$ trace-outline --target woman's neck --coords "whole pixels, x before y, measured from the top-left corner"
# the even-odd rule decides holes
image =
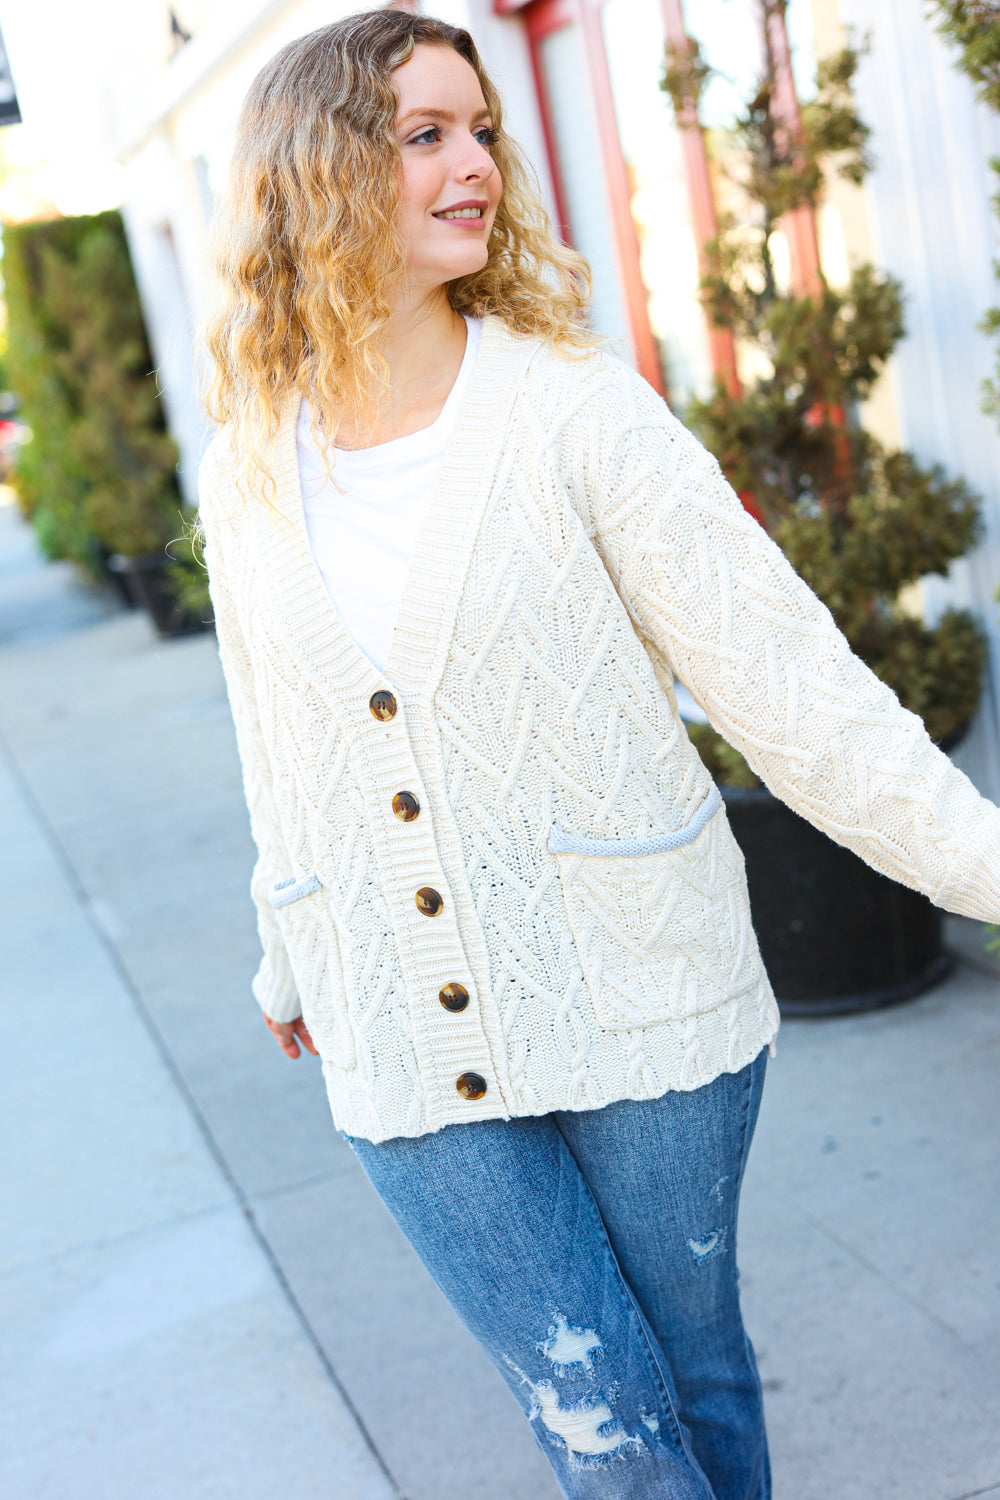
[[[387,442],[430,426],[439,415],[460,371],[468,336],[464,319],[452,309],[443,286],[430,297],[399,306],[379,339],[379,349],[388,362],[391,395],[379,408],[373,429],[357,425],[356,415],[344,411],[338,424],[335,442],[341,448],[367,447]]]

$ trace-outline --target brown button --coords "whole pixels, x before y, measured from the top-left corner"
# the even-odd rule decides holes
[[[474,1101],[482,1098],[487,1090],[486,1080],[479,1074],[472,1072],[466,1072],[459,1077],[456,1083],[457,1089],[464,1099]]]
[[[459,1012],[465,1009],[469,1002],[469,992],[459,983],[449,983],[442,987],[439,993],[440,1002],[448,1011]]]
[[[397,703],[392,693],[387,690],[377,690],[370,698],[370,710],[374,717],[383,721],[389,721],[395,716],[397,709]]]
[[[416,904],[421,913],[430,917],[437,916],[444,905],[442,896],[433,888],[425,887],[418,890],[415,895]]]
[[[404,822],[411,822],[419,815],[420,805],[415,795],[408,791],[400,791],[393,797],[392,808],[396,817]]]

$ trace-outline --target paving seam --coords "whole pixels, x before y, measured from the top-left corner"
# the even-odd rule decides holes
[[[302,1179],[253,1192],[247,1196],[249,1200],[255,1202],[268,1203],[276,1199],[312,1186],[333,1180],[339,1175],[336,1169],[331,1168],[314,1173]]]
[[[251,1204],[215,1138],[193,1092],[172,1055],[123,958],[94,913],[89,893],[72,861],[15,756],[4,732],[0,727],[0,751],[11,776],[64,875],[88,925],[119,977],[167,1072],[183,1100],[205,1144],[242,1213],[285,1298],[332,1385],[338,1393],[370,1453],[398,1500],[408,1500],[396,1479],[388,1467],[364,1421],[310,1323],[256,1217]]]
[[[234,1205],[230,1202],[195,1210],[179,1212],[167,1218],[118,1233],[81,1241],[41,1256],[0,1267],[0,1284],[12,1277],[26,1272],[54,1267],[79,1255],[125,1245],[148,1235],[156,1235],[173,1226],[195,1223],[215,1215],[231,1213]]]

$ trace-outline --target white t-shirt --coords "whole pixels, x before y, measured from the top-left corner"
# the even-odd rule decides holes
[[[412,555],[428,503],[436,486],[445,450],[478,352],[482,321],[466,317],[467,345],[458,376],[437,419],[427,428],[386,443],[359,450],[334,449],[333,481],[328,477],[321,453],[311,433],[311,410],[303,400],[297,426],[297,450],[305,524],[314,561],[341,619],[358,646],[380,671],[384,667]]]

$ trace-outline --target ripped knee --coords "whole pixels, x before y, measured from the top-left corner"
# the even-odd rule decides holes
[[[616,1394],[613,1386],[603,1389],[590,1379],[587,1392],[577,1399],[565,1400],[556,1382],[591,1373],[604,1352],[601,1339],[594,1329],[571,1327],[565,1317],[557,1313],[545,1339],[535,1349],[551,1364],[554,1377],[534,1381],[509,1358],[506,1363],[531,1393],[529,1420],[542,1422],[550,1441],[564,1448],[571,1462],[581,1466],[595,1466],[645,1452],[650,1437],[657,1437],[660,1419],[654,1414],[639,1413],[638,1430],[630,1432],[611,1408]]]

